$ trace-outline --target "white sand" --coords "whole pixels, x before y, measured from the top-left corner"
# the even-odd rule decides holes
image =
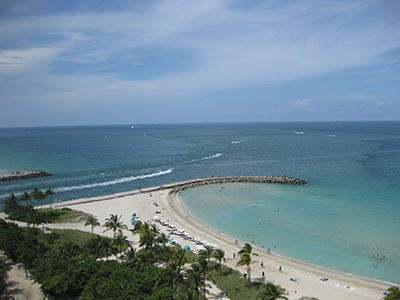
[[[197,237],[202,241],[206,241],[218,246],[225,251],[226,262],[228,266],[238,270],[242,273],[246,273],[246,267],[235,267],[239,257],[233,258],[233,252],[237,253],[244,245],[240,242],[235,245],[235,239],[222,235],[194,219],[184,210],[178,197],[171,193],[171,189],[157,190],[150,188],[141,192],[135,191],[88,199],[82,199],[59,203],[57,207],[68,207],[94,215],[102,225],[111,214],[123,215],[121,220],[131,228],[131,217],[133,213],[139,214],[140,218],[136,220],[156,222],[150,220],[156,215],[174,225],[179,229],[183,229],[191,237]],[[335,300],[339,299],[346,300],[374,300],[381,299],[385,290],[390,286],[380,282],[346,274],[291,260],[290,258],[283,258],[273,253],[267,254],[258,249],[254,248],[253,252],[259,253],[259,257],[253,257],[257,262],[251,265],[252,273],[252,280],[263,281],[268,280],[280,285],[289,292],[288,299],[293,300],[306,296],[329,300]],[[86,227],[81,223],[66,223],[64,224],[47,224],[51,228],[70,228],[91,232],[90,226]],[[192,250],[196,251],[196,244],[176,235],[170,235],[182,246],[189,245]],[[138,236],[133,236],[131,232],[125,231],[126,236],[133,246],[137,248]],[[95,227],[94,233],[112,237],[112,232],[108,231],[103,233],[104,228]],[[156,223],[162,231],[168,234],[167,227]],[[325,282],[321,281],[322,276],[330,279]],[[290,278],[298,278],[298,282],[290,281]],[[279,266],[282,266],[282,272],[279,272]],[[264,267],[259,266],[263,260]],[[260,276],[265,271],[265,277]],[[156,210],[162,213],[155,214]]]

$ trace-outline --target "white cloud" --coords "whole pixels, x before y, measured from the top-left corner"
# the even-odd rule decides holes
[[[297,99],[293,105],[294,108],[297,109],[307,107],[311,101],[310,99],[306,99],[300,100],[302,99]]]
[[[184,101],[189,98],[200,97],[218,91],[226,91],[278,84],[356,68],[363,68],[380,63],[387,52],[400,48],[400,23],[395,10],[373,1],[298,1],[287,4],[279,2],[214,1],[166,1],[146,2],[137,9],[138,4],[126,5],[123,10],[111,9],[85,11],[83,6],[74,12],[35,15],[0,20],[0,78],[5,79],[0,85],[0,89],[12,94],[11,85],[26,87],[24,96],[16,89],[15,94],[30,101],[60,101],[65,106],[79,98],[80,103],[91,103],[101,95],[103,105],[112,105],[129,101]],[[330,97],[331,101],[363,101],[370,95],[362,93],[342,94],[338,90],[338,95],[322,96],[318,99],[313,97],[313,104]],[[59,62],[77,64],[76,68],[64,69],[59,73],[48,74]],[[310,99],[297,99],[292,108],[304,108],[310,104]],[[385,103],[386,99],[372,96],[366,100]],[[177,69],[177,63],[184,66]],[[30,95],[33,89],[35,98]],[[180,57],[181,52],[188,54]]]

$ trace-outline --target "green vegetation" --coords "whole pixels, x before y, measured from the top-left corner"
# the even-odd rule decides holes
[[[388,287],[387,294],[381,299],[388,300],[400,300],[400,291],[398,287],[393,286],[389,288]]]
[[[262,291],[263,283],[253,283],[249,286],[246,279],[242,277],[240,273],[220,264],[223,254],[220,250],[215,252],[210,248],[201,255],[196,255],[184,249],[166,245],[169,238],[159,232],[158,227],[138,222],[132,233],[140,235],[139,242],[143,247],[139,250],[128,246],[126,239],[121,230],[117,229],[114,240],[87,233],[73,230],[55,230],[44,234],[37,228],[21,228],[17,225],[0,219],[0,247],[7,256],[21,263],[25,269],[27,277],[29,271],[33,279],[40,284],[43,291],[51,299],[176,299],[203,299],[209,286],[205,281],[215,281],[226,294],[232,299],[256,299]],[[108,260],[110,256],[119,253],[118,260]],[[215,258],[216,262],[210,259]]]
[[[52,209],[50,204],[50,209],[43,209],[42,204],[43,200],[48,196],[52,197],[50,202],[51,204],[54,192],[51,188],[43,192],[37,188],[34,188],[31,193],[25,191],[19,199],[14,194],[10,194],[4,201],[3,212],[7,214],[9,219],[28,223],[34,226],[43,225],[48,223],[67,222],[80,222],[87,219],[88,215],[81,212],[72,210],[68,208]],[[32,205],[32,199],[41,204],[41,209],[35,209]],[[22,202],[26,204],[19,204]]]
[[[5,211],[9,212],[9,218],[14,217],[27,218],[29,224],[36,225],[85,217],[85,226],[91,226],[91,234],[74,230],[53,230],[49,233],[34,227],[21,228],[16,224],[0,219],[0,249],[10,258],[22,264],[27,275],[31,274],[33,279],[40,284],[43,292],[50,299],[81,299],[85,300],[106,299],[189,299],[205,299],[209,286],[207,282],[214,282],[231,300],[250,299],[285,299],[285,290],[271,283],[255,282],[248,281],[240,272],[233,270],[222,264],[225,255],[224,250],[207,247],[198,255],[186,250],[168,245],[169,237],[162,233],[157,226],[137,221],[131,231],[135,235],[139,235],[139,250],[130,246],[122,230],[127,228],[118,215],[110,215],[102,226],[114,233],[112,239],[93,234],[93,228],[101,225],[95,217],[81,215],[69,209],[55,209],[34,210],[30,204],[31,195],[39,195],[34,198],[38,203],[44,200],[36,189],[35,193],[24,193],[20,200],[11,195],[6,200]],[[239,265],[251,265],[252,246],[247,244],[239,253],[240,257]],[[38,220],[33,222],[30,215],[34,211]],[[24,201],[27,205],[20,205],[17,201]],[[116,259],[109,260],[114,254]],[[0,282],[0,292],[2,287]]]
[[[5,271],[3,265],[3,264],[0,260],[0,297],[2,294],[6,289],[6,285],[4,281],[4,275]]]

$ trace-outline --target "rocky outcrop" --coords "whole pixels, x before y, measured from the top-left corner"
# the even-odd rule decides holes
[[[35,170],[27,170],[23,169],[25,170],[21,170],[6,174],[0,174],[0,181],[9,181],[27,179],[39,177],[51,176],[52,174],[44,172],[45,171]]]

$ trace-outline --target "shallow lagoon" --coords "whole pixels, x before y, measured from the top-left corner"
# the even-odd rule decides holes
[[[397,226],[391,226],[387,219],[396,220],[395,213],[384,210],[380,211],[370,203],[365,205],[365,195],[353,194],[322,190],[316,185],[294,186],[275,184],[265,184],[235,183],[194,188],[184,191],[180,196],[192,215],[222,233],[264,249],[270,248],[273,252],[325,267],[362,276],[396,283],[400,283],[400,257],[398,251],[400,243]],[[375,259],[371,256],[378,254],[386,259]]]

